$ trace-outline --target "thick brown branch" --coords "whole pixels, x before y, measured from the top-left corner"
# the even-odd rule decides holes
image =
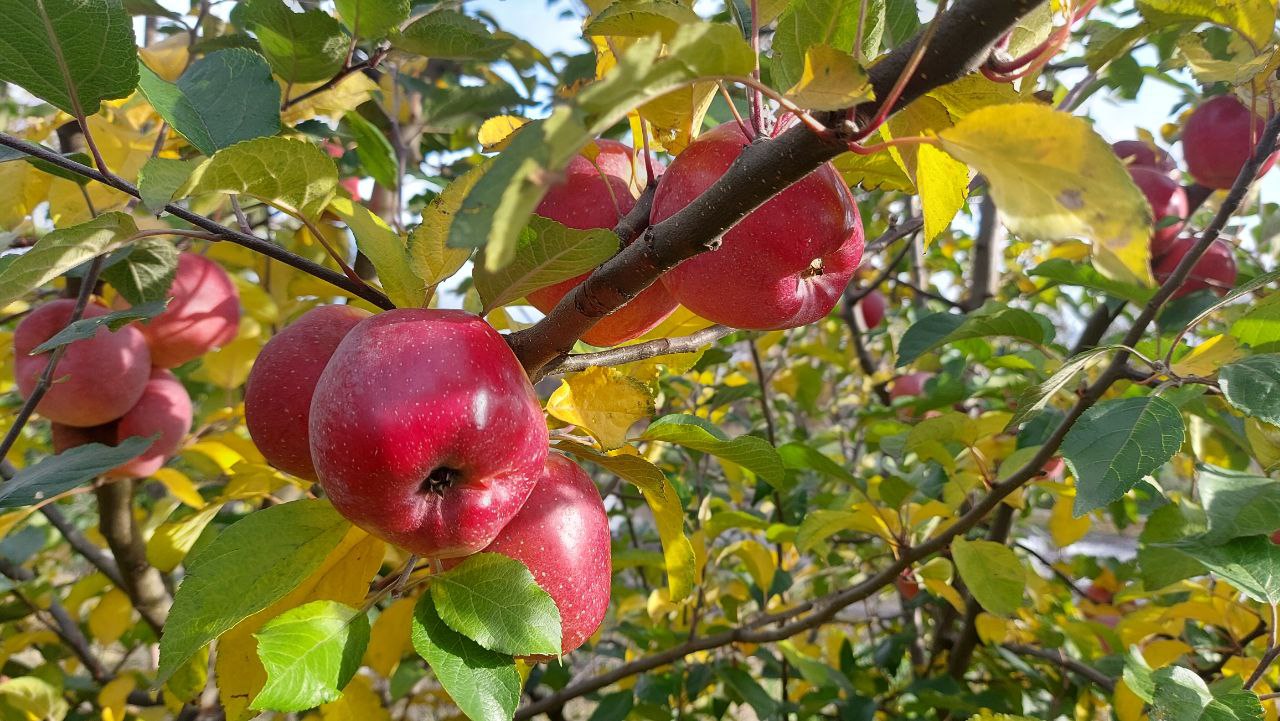
[[[115,558],[124,583],[123,588],[144,620],[158,635],[162,632],[170,603],[168,592],[158,571],[146,559],[146,545],[133,513],[133,499],[134,481],[121,480],[103,485],[96,490],[99,506],[99,528]]]

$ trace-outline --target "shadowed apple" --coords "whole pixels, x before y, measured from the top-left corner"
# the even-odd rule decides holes
[[[1201,290],[1209,289],[1221,296],[1226,294],[1235,283],[1238,272],[1231,246],[1221,240],[1216,240],[1193,266],[1189,275],[1171,298],[1179,298]],[[1197,242],[1196,238],[1184,237],[1172,244],[1166,254],[1158,259],[1153,268],[1156,279],[1162,284],[1170,277],[1181,261]]]
[[[1216,189],[1229,189],[1251,155],[1266,121],[1254,113],[1234,96],[1224,95],[1206,100],[1194,109],[1184,125],[1181,138],[1185,162],[1192,177],[1201,184]],[[1274,164],[1277,156],[1274,152],[1264,162],[1257,175],[1265,174]]]

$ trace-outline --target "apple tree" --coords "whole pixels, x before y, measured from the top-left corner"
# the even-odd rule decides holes
[[[1280,128],[1276,0],[604,0],[531,2],[372,0],[0,0],[0,232],[0,472],[0,719],[700,719],[1276,719],[1280,668],[1280,207],[1268,195]]]

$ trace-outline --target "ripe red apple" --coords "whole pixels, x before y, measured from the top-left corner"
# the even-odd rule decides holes
[[[1059,456],[1055,456],[1046,461],[1042,468],[1042,473],[1051,480],[1058,481],[1062,480],[1065,470],[1065,461],[1063,457]]]
[[[916,397],[923,394],[926,382],[935,374],[927,372],[916,372],[897,377],[889,385],[889,395],[891,400],[902,398]]]
[[[1188,214],[1188,200],[1183,187],[1166,174],[1149,167],[1130,167],[1129,172],[1135,184],[1145,195],[1151,207],[1154,221],[1156,226],[1151,239],[1151,250],[1153,257],[1158,257],[1167,252],[1184,226],[1183,220]],[[1170,217],[1179,218],[1179,222],[1160,227],[1160,221]]]
[[[139,401],[117,421],[91,428],[78,428],[55,423],[52,427],[52,439],[55,452],[60,453],[69,448],[93,442],[115,445],[134,436],[147,437],[160,435],[141,455],[107,472],[106,476],[116,478],[142,478],[154,474],[177,452],[192,423],[193,409],[190,397],[182,383],[169,370],[154,368]]]
[[[920,592],[920,585],[910,569],[904,569],[901,573],[895,580],[896,587],[904,600],[909,601],[913,600]]]
[[[519,510],[542,473],[548,446],[548,433],[542,411],[525,372],[501,336],[479,317],[457,310],[401,309],[377,314],[358,323],[340,343],[318,381],[312,401],[309,428],[313,461],[318,479],[338,511],[369,532],[420,555],[433,558],[464,556],[486,547]]]
[[[1275,545],[1280,545],[1280,528],[1271,534],[1270,539]]]
[[[563,181],[552,187],[536,209],[536,213],[575,229],[612,228],[636,204],[629,185],[634,175],[631,148],[617,141],[600,139],[596,141],[598,152],[593,162],[579,154],[570,163]],[[599,321],[582,337],[588,344],[599,346],[612,346],[636,338],[653,329],[675,310],[677,303],[662,285],[654,283],[625,305]],[[570,291],[588,277],[588,273],[527,293],[527,301],[546,314]]]
[[[238,292],[231,278],[216,262],[195,253],[183,252],[179,257],[177,272],[169,292],[170,303],[164,312],[139,326],[150,345],[152,365],[164,368],[177,367],[233,340],[238,330],[240,310]],[[127,307],[127,302],[117,297],[117,307]]]
[[[562,626],[562,653],[567,654],[582,645],[600,626],[609,605],[611,578],[611,536],[607,514],[598,491],[588,475],[573,462],[557,454],[550,454],[546,460],[545,471],[527,502],[484,551],[502,554],[520,561],[528,567],[538,585],[551,596],[560,613]],[[553,660],[549,657],[536,656],[531,660]],[[461,559],[446,563],[446,568],[457,564]]]
[[[37,412],[54,422],[79,427],[96,426],[119,418],[139,401],[150,374],[151,356],[143,335],[134,323],[114,332],[102,327],[92,338],[75,341],[69,345],[54,370],[52,385],[36,407]],[[59,299],[36,308],[21,321],[14,332],[14,373],[19,392],[27,398],[34,390],[50,359],[49,354],[29,355],[32,350],[62,330],[70,319],[75,305],[75,299]],[[107,308],[91,302],[85,309],[83,317],[90,318],[108,314]]]
[[[1178,167],[1171,155],[1163,149],[1140,140],[1124,140],[1112,144],[1112,149],[1116,156],[1127,163],[1129,168],[1143,167],[1151,169],[1166,175],[1176,173]]]
[[[1212,98],[1199,105],[1187,119],[1182,132],[1183,151],[1188,170],[1194,179],[1203,185],[1217,189],[1227,189],[1231,187],[1249,157],[1265,124],[1264,118],[1257,116],[1235,96],[1225,95]],[[1276,161],[1276,154],[1272,154],[1259,170],[1259,176],[1266,173]]]
[[[883,293],[877,290],[873,290],[858,301],[855,307],[856,311],[861,318],[865,328],[869,329],[879,327],[884,319],[887,306],[887,300]]]
[[[1210,289],[1219,295],[1224,295],[1235,283],[1238,271],[1233,255],[1231,246],[1218,239],[1210,246],[1206,252],[1193,267],[1190,274],[1179,289],[1173,294],[1172,298],[1178,298],[1200,290]],[[1192,249],[1196,242],[1195,237],[1184,237],[1172,244],[1166,253],[1157,260],[1153,268],[1157,280],[1162,283],[1168,279],[1186,254]]]
[[[367,311],[348,305],[327,305],[311,309],[274,337],[262,348],[248,377],[245,388],[245,420],[251,438],[270,464],[293,475],[310,480],[317,480],[312,461],[308,430],[312,397],[322,372],[341,341],[356,324],[370,315]]]
[[[1110,590],[1098,585],[1091,585],[1086,589],[1085,596],[1094,603],[1106,605],[1111,603],[1114,599],[1114,593]]]
[[[833,308],[861,260],[864,238],[856,203],[834,167],[827,163],[747,215],[723,236],[720,248],[687,260],[662,277],[662,282],[677,300],[699,316],[736,328],[761,330],[797,327],[820,320]],[[703,134],[679,155],[659,181],[650,220],[656,225],[689,205],[696,197],[721,178],[750,142],[737,123],[729,122]]]

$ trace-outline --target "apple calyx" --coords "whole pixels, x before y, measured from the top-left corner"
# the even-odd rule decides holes
[[[461,470],[445,466],[440,466],[431,471],[424,480],[419,491],[425,495],[446,496],[445,491],[456,484],[463,482],[463,474]]]

